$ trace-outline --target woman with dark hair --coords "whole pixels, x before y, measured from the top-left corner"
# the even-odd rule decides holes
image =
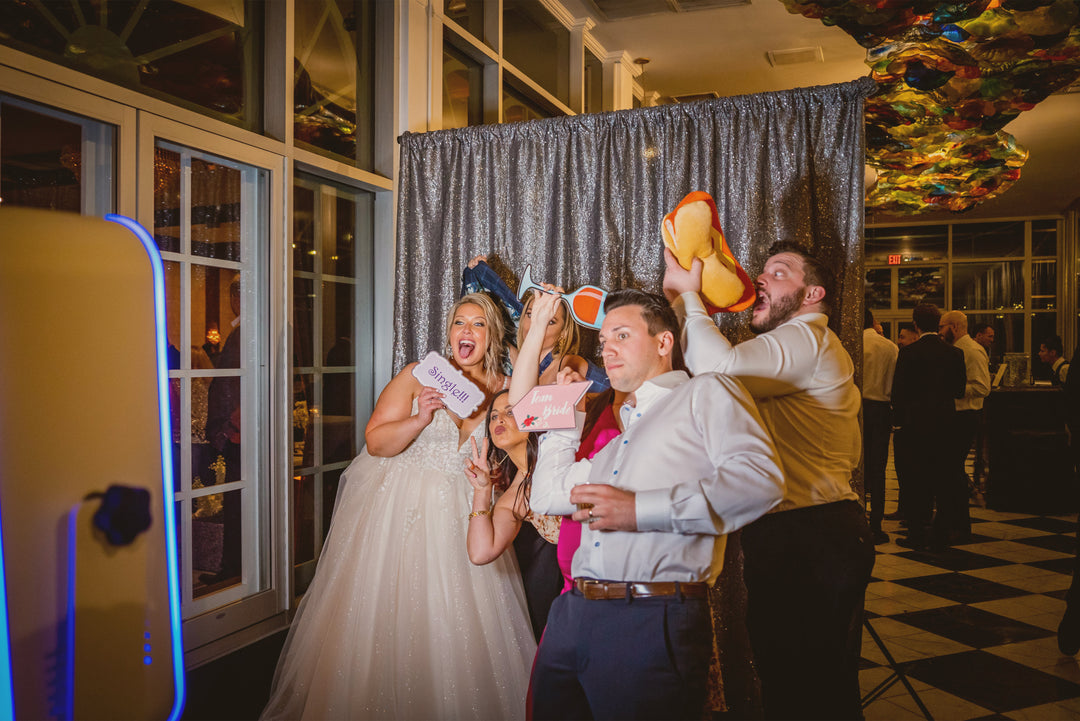
[[[468,555],[473,564],[482,565],[494,561],[512,544],[518,560],[535,637],[539,640],[546,622],[550,605],[562,590],[562,580],[556,558],[556,547],[561,517],[536,514],[528,508],[532,469],[536,461],[537,435],[519,429],[513,416],[507,391],[502,391],[493,398],[487,417],[487,435],[480,446],[472,439],[472,457],[466,464],[465,473],[474,490],[467,540]],[[493,492],[502,493],[492,506]]]
[[[263,718],[300,719],[510,719],[523,717],[529,672],[536,647],[529,623],[521,580],[509,553],[480,568],[469,563],[460,546],[476,514],[470,515],[470,493],[459,474],[476,438],[484,432],[486,401],[467,419],[449,413],[438,390],[420,385],[409,364],[393,378],[381,394],[365,431],[366,447],[343,474],[339,499],[314,579],[300,605],[281,656]],[[451,362],[490,397],[505,387],[503,329],[500,310],[487,295],[477,294],[460,298],[448,313],[448,356]]]

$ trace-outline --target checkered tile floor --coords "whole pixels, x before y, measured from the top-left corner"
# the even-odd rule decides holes
[[[1075,544],[1076,514],[1051,516],[999,512],[971,506],[973,541],[941,553],[912,551],[894,544],[901,531],[899,522],[884,522],[891,543],[877,546],[878,554],[866,598],[867,618],[934,719],[946,721],[973,719],[1006,719],[1025,720],[1080,719],[1080,665],[1077,658],[1062,656],[1057,647],[1056,629],[1065,609],[1064,595],[1070,583]],[[863,710],[869,721],[925,718],[906,688],[899,682],[892,684]],[[860,678],[864,696],[892,675],[882,650],[864,629]],[[890,463],[885,512],[895,511],[897,485]]]

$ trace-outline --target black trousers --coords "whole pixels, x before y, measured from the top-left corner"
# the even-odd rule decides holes
[[[863,510],[856,501],[844,501],[766,515],[742,530],[749,638],[762,689],[765,719],[862,719],[858,676],[865,592],[874,563],[875,549]]]
[[[870,525],[872,529],[880,530],[884,513],[885,479],[891,430],[891,405],[886,401],[863,400],[863,449],[866,490],[870,497]]]
[[[966,410],[957,412],[955,416],[955,447],[956,453],[954,474],[955,480],[951,491],[956,494],[955,499],[951,506],[953,517],[947,520],[949,528],[964,536],[971,534],[971,524],[969,506],[969,485],[970,479],[965,469],[966,459],[974,443],[978,428],[981,410]]]
[[[958,493],[954,490],[958,483],[955,470],[955,442],[951,415],[948,424],[930,428],[925,426],[905,427],[897,432],[898,444],[904,459],[902,465],[904,475],[903,492],[906,496],[904,513],[907,521],[909,538],[914,542],[925,543],[930,541],[931,522],[934,543],[945,543],[957,517]]]
[[[701,719],[704,708],[707,676],[712,640],[708,603],[705,598],[660,597],[612,600],[587,600],[575,589],[558,597],[552,605],[531,677],[532,718],[537,721],[580,719]]]

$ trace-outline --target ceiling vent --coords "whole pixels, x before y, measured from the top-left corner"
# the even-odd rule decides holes
[[[696,93],[671,96],[671,100],[676,103],[688,103],[703,100],[715,99],[719,97],[718,93],[714,91],[707,91],[709,92]]]
[[[821,47],[809,47],[770,51],[766,53],[769,63],[774,67],[788,66],[793,65],[811,63],[823,63],[823,53]]]
[[[586,4],[593,9],[600,20],[609,22],[659,14],[688,12],[749,5],[751,0],[585,0]]]

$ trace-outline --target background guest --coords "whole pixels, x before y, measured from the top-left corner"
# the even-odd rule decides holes
[[[864,310],[862,407],[863,411],[863,453],[866,489],[870,497],[870,525],[875,544],[888,543],[890,537],[881,529],[884,512],[885,479],[892,425],[890,398],[898,347],[879,333],[876,329],[873,314],[869,309]]]
[[[1063,344],[1060,336],[1054,335],[1045,339],[1040,345],[1038,356],[1041,361],[1050,368],[1050,379],[1053,386],[1062,387],[1067,379],[1070,363],[1063,356]]]

